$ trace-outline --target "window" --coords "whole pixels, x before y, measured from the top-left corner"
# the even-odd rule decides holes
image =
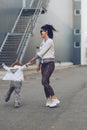
[[[80,35],[81,32],[80,29],[74,29],[74,35]]]
[[[79,9],[74,9],[74,15],[80,16],[79,15],[81,14],[81,10]]]
[[[80,42],[74,42],[74,48],[80,48]]]

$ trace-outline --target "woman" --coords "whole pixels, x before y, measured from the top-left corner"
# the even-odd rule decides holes
[[[57,31],[56,30],[52,25],[45,24],[47,25],[42,26],[40,32],[41,36],[43,39],[43,40],[40,46],[40,51],[38,52],[37,53],[29,62],[29,64],[31,64],[32,65],[36,59],[39,59],[39,63],[37,69],[37,71],[39,71],[41,67],[42,80],[42,84],[44,87],[44,91],[47,99],[46,106],[52,108],[52,107],[56,107],[60,102],[55,95],[53,88],[50,85],[50,77],[54,70],[55,66],[55,58],[54,54],[55,52],[54,48],[53,35],[53,31]]]

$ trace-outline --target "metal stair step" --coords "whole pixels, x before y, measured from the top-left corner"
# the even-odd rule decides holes
[[[24,9],[21,15],[22,16],[30,16],[34,14],[35,10],[36,9]]]
[[[13,54],[8,53],[10,54],[0,54],[0,57],[1,59],[5,57],[14,57],[18,55],[14,53],[15,54],[11,53]]]
[[[17,57],[15,56],[17,55],[8,55],[6,56],[5,54],[4,56],[0,56],[0,62],[1,60],[2,59],[13,58]]]
[[[12,60],[0,62],[0,67],[2,64],[3,63],[4,63],[9,66],[10,65],[15,61],[14,59]]]
[[[11,53],[12,52],[16,51],[14,50],[18,48],[19,47],[14,48],[13,47],[14,51],[10,49],[13,49],[12,48],[8,48],[8,46],[6,49],[6,47],[2,49],[2,51],[7,53],[8,51],[9,53],[9,49]]]

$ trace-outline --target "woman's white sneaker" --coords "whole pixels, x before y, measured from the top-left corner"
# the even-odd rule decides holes
[[[49,105],[50,109],[51,108],[58,106],[58,105],[60,102],[60,100],[56,99],[52,99],[51,103]]]
[[[48,99],[45,106],[48,107],[49,107],[51,103],[51,99]]]

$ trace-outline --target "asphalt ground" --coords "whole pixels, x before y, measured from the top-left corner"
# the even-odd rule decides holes
[[[0,80],[0,130],[87,130],[87,67],[85,66],[81,67],[77,66],[78,67],[71,67],[63,69],[59,69],[55,70],[51,78],[51,84],[53,87],[55,91],[56,96],[58,97],[61,102],[57,108],[51,108],[45,107],[46,99],[44,94],[43,87],[41,84],[41,74],[39,73],[27,73],[25,76],[25,80],[23,83],[21,93],[22,106],[19,108],[14,108],[14,96],[13,94],[10,100],[7,104],[4,100],[4,96],[7,91],[9,87],[10,82],[8,81],[4,81]]]

